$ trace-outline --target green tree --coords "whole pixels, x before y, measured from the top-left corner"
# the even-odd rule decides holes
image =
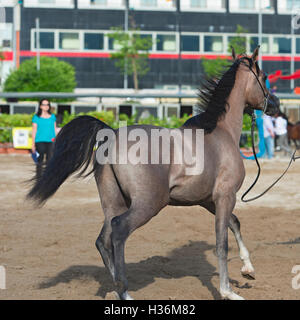
[[[224,69],[228,67],[230,63],[230,59],[224,59],[217,57],[219,58],[214,59],[210,59],[202,58],[202,62],[205,74],[210,78],[212,77],[216,77],[221,74]],[[228,42],[228,46],[227,51],[230,55],[233,47],[237,55],[241,54],[246,53],[246,45],[247,47],[246,37],[242,35],[246,33],[249,31],[240,25],[237,25],[236,34],[235,36],[231,37],[229,41]]]
[[[73,66],[67,62],[61,61],[56,58],[48,57],[40,57],[40,71],[37,70],[37,62],[36,58],[26,60],[20,64],[19,69],[11,72],[4,84],[4,92],[73,92],[76,85],[75,74],[75,70]],[[54,99],[51,101],[63,101],[60,99]]]
[[[218,77],[227,66],[229,66],[229,60],[218,57],[217,58],[212,60],[210,59],[202,58],[202,63],[204,70],[205,73],[208,78],[211,78]]]
[[[116,60],[115,65],[120,69],[123,74],[126,73],[133,76],[134,86],[136,92],[139,88],[139,77],[146,74],[149,70],[149,61],[148,59],[149,55],[148,51],[152,46],[152,37],[146,37],[134,32],[138,30],[132,30],[132,32],[126,32],[119,28],[112,28],[113,32],[107,35],[109,38],[113,39],[114,47],[117,51],[111,54],[112,59]]]
[[[227,51],[230,53],[231,53],[231,47],[233,47],[234,48],[237,55],[245,54],[247,50],[246,48],[247,46],[247,42],[246,37],[242,35],[248,32],[249,31],[241,26],[242,25],[237,25],[236,34],[236,36],[232,37],[229,42]]]

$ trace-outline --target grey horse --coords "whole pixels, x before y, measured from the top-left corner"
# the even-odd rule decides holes
[[[53,155],[45,168],[41,177],[33,178],[34,184],[26,197],[36,200],[38,205],[42,205],[72,173],[79,171],[78,177],[85,172],[92,161],[92,170],[87,174],[94,173],[105,217],[104,224],[96,243],[103,260],[113,279],[119,298],[123,300],[131,299],[128,290],[128,282],[126,277],[124,252],[125,242],[132,232],[145,224],[167,205],[180,206],[200,205],[215,215],[216,251],[218,259],[221,297],[228,299],[244,299],[232,291],[229,282],[227,265],[228,245],[228,226],[233,233],[236,239],[243,264],[241,271],[243,276],[254,279],[254,271],[249,254],[242,240],[239,221],[233,213],[236,201],[236,194],[242,185],[245,175],[245,171],[239,148],[239,143],[243,122],[243,114],[246,107],[265,111],[269,116],[279,111],[279,99],[268,91],[265,85],[266,75],[257,65],[258,47],[251,56],[236,56],[233,49],[233,64],[217,79],[209,80],[200,91],[199,104],[203,112],[189,119],[178,131],[183,131],[188,129],[194,132],[198,129],[203,130],[203,159],[202,170],[197,174],[186,174],[185,164],[176,164],[171,158],[170,163],[158,163],[154,164],[109,162],[100,164],[96,155],[100,147],[108,143],[108,138],[99,143],[97,135],[105,130],[112,130],[116,136],[114,144],[120,146],[121,130],[114,130],[101,121],[93,117],[83,116],[76,118],[62,128],[57,137]],[[142,130],[151,141],[151,130],[164,129],[151,126],[137,125],[126,128],[128,136],[136,129]],[[192,146],[197,141],[193,138],[186,142]],[[170,145],[171,155],[175,151],[174,142]],[[132,141],[126,148],[121,149],[126,153],[132,145]],[[148,147],[149,158],[155,149]],[[98,149],[96,153],[95,146],[98,140]],[[123,156],[119,151],[118,159]],[[167,129],[172,132],[176,129]]]

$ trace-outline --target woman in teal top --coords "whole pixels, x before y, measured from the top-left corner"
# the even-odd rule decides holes
[[[51,108],[50,101],[46,99],[42,99],[39,104],[39,108],[37,113],[34,116],[32,120],[32,152],[34,153],[37,151],[39,155],[37,162],[37,176],[40,176],[45,156],[46,156],[46,163],[52,155],[54,143],[56,135],[56,118],[54,114],[51,114]]]

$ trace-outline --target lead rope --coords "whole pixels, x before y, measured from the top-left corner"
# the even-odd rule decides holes
[[[252,149],[256,163],[258,167],[258,172],[255,180],[245,193],[242,195],[241,200],[244,202],[249,202],[257,199],[261,197],[265,194],[282,178],[286,173],[290,167],[293,161],[294,161],[300,158],[299,156],[295,158],[295,156],[297,149],[293,152],[292,156],[288,165],[288,166],[281,176],[263,192],[260,194],[252,198],[248,199],[245,200],[244,198],[250,191],[254,186],[258,180],[260,175],[261,170],[259,162],[257,158],[257,157],[254,144],[254,133],[256,116],[254,112],[253,111],[252,116],[251,133],[252,145]]]

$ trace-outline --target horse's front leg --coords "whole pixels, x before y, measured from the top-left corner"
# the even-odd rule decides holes
[[[242,275],[246,278],[251,280],[255,279],[255,273],[254,268],[250,260],[250,256],[248,251],[242,239],[242,236],[240,230],[240,223],[237,217],[233,214],[230,217],[229,224],[229,228],[230,228],[234,235],[239,248],[239,253],[240,257],[244,264],[241,270]]]
[[[222,297],[226,299],[235,300],[242,300],[243,298],[233,292],[230,286],[229,282],[227,261],[228,251],[228,230],[230,218],[232,212],[235,205],[236,198],[235,194],[221,194],[215,199],[216,211],[215,227],[216,233],[216,249],[218,260],[219,265],[220,287],[220,292]]]

